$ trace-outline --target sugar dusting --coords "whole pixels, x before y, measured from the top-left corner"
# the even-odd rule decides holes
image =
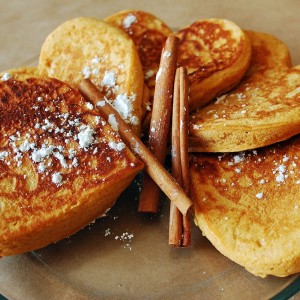
[[[2,146],[0,148],[0,163],[10,166],[14,164],[18,167],[22,166],[25,159],[31,162],[42,179],[49,178],[51,183],[58,187],[62,185],[67,181],[70,170],[79,167],[81,164],[90,165],[90,162],[85,163],[78,158],[84,153],[89,152],[95,154],[104,152],[100,150],[99,145],[110,151],[115,151],[116,155],[127,147],[121,140],[117,133],[111,133],[112,136],[107,139],[103,137],[99,140],[99,125],[105,126],[106,122],[102,119],[100,115],[95,115],[94,110],[91,114],[94,118],[87,124],[83,116],[85,116],[81,110],[77,113],[61,112],[59,107],[60,103],[46,94],[42,96],[35,96],[32,100],[32,110],[38,115],[43,112],[43,118],[36,118],[37,122],[32,124],[32,127],[25,130],[19,130],[12,127],[9,134],[4,134],[2,138]],[[85,102],[80,106],[88,111],[92,108],[92,103]],[[107,163],[112,163],[112,158],[108,157]],[[27,179],[27,174],[23,174],[23,178]],[[93,126],[97,126],[98,130]],[[80,172],[80,168],[76,173]],[[56,107],[56,109],[51,108]]]
[[[124,93],[120,92],[120,87],[118,83],[117,70],[112,69],[108,70],[105,69],[107,57],[100,57],[96,56],[85,63],[82,69],[81,73],[85,79],[89,78],[93,81],[95,79],[99,88],[105,95],[104,99],[99,99],[96,106],[100,107],[104,106],[106,102],[110,103],[118,112],[126,122],[132,125],[139,125],[140,122],[138,117],[135,115],[134,106],[133,104],[136,100],[136,94],[132,93],[133,94]],[[119,70],[123,70],[125,66],[121,63],[117,68]],[[93,109],[93,105],[91,103],[87,103],[87,109]]]
[[[295,186],[300,184],[300,170],[299,172],[300,163],[298,153],[299,142],[297,141],[296,147],[293,143],[288,147],[284,144],[281,146],[278,144],[261,149],[230,154],[219,154],[215,156],[218,162],[221,171],[211,180],[215,181],[216,186],[224,187],[223,191],[225,191],[233,189],[233,193],[237,193],[238,197],[242,197],[242,193],[260,201],[261,205],[265,205],[274,199],[273,193],[276,193],[287,187],[292,189],[294,184]],[[296,204],[291,203],[292,206],[287,213],[298,211],[299,201],[295,198]],[[201,163],[198,167],[205,175],[206,165]],[[226,179],[222,178],[222,174],[226,174]],[[272,185],[270,192],[270,184]],[[197,159],[195,161],[197,166]]]
[[[12,75],[9,73],[7,72],[3,74],[1,78],[2,81],[6,81],[10,79],[11,77],[12,79]]]
[[[133,23],[137,22],[137,20],[136,16],[132,14],[129,14],[124,18],[123,23],[123,27],[127,29],[130,28]]]

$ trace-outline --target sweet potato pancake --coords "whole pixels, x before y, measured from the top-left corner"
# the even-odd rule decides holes
[[[222,254],[246,268],[250,272],[263,278],[267,275],[286,276],[300,272],[300,154],[300,136],[296,136],[287,141],[253,151],[238,152],[230,154],[196,154],[192,156],[190,167],[192,187],[195,204],[195,220],[202,232]]]
[[[189,141],[190,151],[203,152],[230,152],[239,151],[261,147],[285,140],[296,134],[300,133],[300,65],[292,68],[288,48],[276,38],[267,34],[249,31],[248,34],[252,40],[253,48],[253,57],[250,69],[244,80],[232,91],[221,96],[214,102],[192,114],[191,118],[190,135]]]
[[[143,69],[145,81],[150,90],[150,95],[153,96],[155,83],[155,77],[159,67],[161,53],[165,42],[168,36],[172,34],[172,30],[161,20],[149,13],[137,10],[125,10],[112,15],[104,19],[107,22],[119,27],[130,36],[136,45]]]
[[[42,247],[71,235],[103,214],[113,205],[117,198],[143,166],[126,147],[115,130],[117,125],[112,119],[107,124],[92,104],[86,101],[78,92],[59,80],[43,78],[32,78],[24,81],[10,79],[0,82],[0,241],[0,256],[17,254]]]
[[[89,78],[102,92],[107,98],[115,103],[117,108],[125,120],[129,123],[139,132],[141,127],[141,121],[144,113],[143,98],[144,82],[142,69],[138,53],[134,44],[130,37],[121,30],[107,23],[93,18],[81,17],[67,21],[54,30],[46,39],[41,50],[39,62],[39,71],[41,75],[45,75],[56,78],[68,83],[73,87],[77,87],[80,81],[85,78]]]
[[[144,108],[146,112],[146,115],[143,122],[143,127],[146,129],[150,123],[154,92],[156,74],[159,68],[161,53],[167,37],[172,34],[172,30],[161,20],[152,14],[143,11],[135,10],[125,10],[127,11],[122,11],[105,18],[105,21],[118,27],[129,35],[135,43],[141,62],[144,74],[144,79],[146,84],[149,89],[149,98],[145,94],[144,101]]]
[[[242,79],[250,63],[251,57],[251,43],[247,35],[235,24],[230,21],[221,19],[208,19],[206,20],[200,20],[178,31],[175,35],[180,38],[180,42],[178,58],[179,64],[187,68],[190,85],[190,109],[193,110],[202,107],[219,95],[232,88]]]

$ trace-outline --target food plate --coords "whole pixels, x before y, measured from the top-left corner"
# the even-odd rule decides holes
[[[141,215],[137,211],[140,181],[139,176],[121,196],[114,207],[108,212],[106,217],[100,219],[75,235],[40,250],[17,256],[2,258],[0,262],[0,291],[9,298],[16,299],[22,299],[21,295],[26,295],[26,299],[125,299],[166,299],[176,297],[176,299],[196,299],[200,297],[204,299],[238,299],[242,293],[244,299],[269,299],[284,291],[284,298],[297,290],[289,286],[299,278],[297,274],[286,278],[268,277],[264,279],[254,276],[219,253],[200,232],[198,228],[193,227],[193,246],[189,249],[177,249],[168,247],[168,201],[164,198],[158,216]]]
[[[137,212],[140,179],[138,178],[122,195],[107,215],[69,238],[34,252],[0,259],[0,293],[11,299],[175,299],[271,299],[286,299],[300,290],[300,278],[298,274],[286,278],[268,277],[264,279],[252,275],[244,269],[219,253],[201,233],[198,228],[193,227],[193,246],[189,249],[175,249],[168,246],[168,200],[163,198],[160,211],[157,216],[142,215]],[[110,9],[108,4],[94,9],[81,7],[76,15],[97,15],[103,17],[117,10],[133,7],[150,11],[162,18],[173,27],[185,26],[197,18],[211,17],[228,18],[244,28],[263,31],[276,35],[288,44],[291,50],[294,64],[300,64],[300,59],[296,56],[300,48],[300,41],[297,37],[298,3],[291,1],[277,3],[268,0],[263,8],[261,1],[242,1],[238,4],[231,3],[230,9],[226,9],[226,2],[204,1],[199,4],[195,1],[189,1],[183,5],[171,5],[169,1],[154,2],[153,7],[147,7],[143,1],[138,5],[130,1],[125,4]],[[75,16],[70,7],[64,13],[72,12],[74,15],[59,15],[60,22]],[[21,65],[37,65],[37,55]]]

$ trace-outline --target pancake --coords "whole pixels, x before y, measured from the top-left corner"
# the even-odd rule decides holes
[[[240,265],[245,267],[249,272],[262,277],[273,275],[281,277],[300,272],[300,171],[300,135],[287,141],[257,150],[227,154],[196,154],[192,156],[190,170],[195,210],[195,222],[200,228],[202,232],[221,253]]]
[[[0,72],[0,81],[5,81],[9,79],[11,79],[24,80],[28,78],[39,77],[39,74],[38,67],[18,67],[20,68],[5,70],[7,71]]]
[[[145,82],[149,88],[150,96],[149,102],[145,102],[145,107],[147,112],[145,119],[145,123],[142,127],[147,127],[150,121],[151,115],[150,111],[152,107],[156,74],[159,68],[160,58],[163,47],[168,36],[174,32],[161,20],[149,13],[137,10],[125,10],[112,15],[104,19],[105,21],[118,27],[130,36],[136,45],[143,69]]]
[[[105,94],[107,99],[111,100],[116,105],[115,107],[121,114],[128,123],[132,125],[136,132],[140,131],[143,114],[143,93],[144,85],[142,68],[138,54],[135,46],[131,39],[126,34],[116,27],[97,19],[91,18],[81,17],[67,21],[54,30],[46,39],[41,50],[39,62],[39,70],[40,74],[56,78],[68,83],[73,87],[77,87],[81,80],[88,78]]]
[[[143,166],[133,155],[125,145],[116,131],[101,116],[91,103],[86,102],[82,96],[68,85],[56,79],[46,79],[32,78],[24,81],[12,80],[0,81],[0,243],[0,256],[12,255],[40,248],[69,236],[105,213],[114,203],[122,191],[126,188]]]
[[[235,86],[242,78],[247,70],[251,59],[251,43],[248,37],[237,25],[230,21],[221,19],[208,19],[196,21],[189,26],[179,30],[176,34],[180,39],[178,58],[179,65],[183,66],[187,68],[190,87],[190,110],[194,110],[204,106],[216,97],[229,90]]]
[[[165,42],[168,36],[172,34],[172,30],[161,20],[149,13],[137,10],[125,10],[112,15],[104,19],[105,21],[118,27],[130,36],[136,45],[143,69],[145,81],[150,91],[151,97],[154,94],[155,78],[159,65],[161,53]]]
[[[285,140],[300,132],[300,66],[291,68],[290,54],[286,46],[276,38],[267,34],[248,31],[253,44],[253,58],[249,72],[243,81],[232,91],[219,97],[216,101],[192,114],[191,119],[189,144],[191,152],[230,152],[239,151],[261,147]]]

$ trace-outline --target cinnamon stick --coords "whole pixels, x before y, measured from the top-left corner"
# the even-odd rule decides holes
[[[180,129],[179,131],[180,123],[180,73],[178,68],[176,72],[174,84],[173,103],[172,121],[171,140],[172,148],[171,146],[172,168],[172,176],[176,179],[178,183],[182,186],[182,173],[180,145]],[[169,231],[169,245],[178,247],[181,245],[183,230],[183,222],[182,215],[175,205],[176,204],[170,203]]]
[[[102,106],[96,106],[99,100],[106,99],[98,89],[90,80],[86,79],[80,83],[79,90],[83,96],[87,98],[91,103],[95,105],[107,122],[110,114],[114,114],[115,118],[118,123],[118,131],[125,144],[130,148],[133,153],[145,163],[145,170],[167,196],[170,200],[174,202],[183,215],[186,215],[193,205],[191,200],[176,181],[167,171],[144,144],[142,143],[140,139],[132,130],[113,107],[108,102],[104,101]]]
[[[189,167],[188,144],[188,140],[189,118],[189,86],[187,72],[186,68],[180,68],[180,153],[182,176],[182,186],[186,194],[190,197],[190,176]],[[181,247],[187,247],[191,246],[191,227],[190,216],[191,215],[187,214],[182,216],[183,222],[183,229],[182,240]]]
[[[190,187],[189,176],[188,151],[188,88],[187,74],[186,69],[181,67],[182,68],[177,69],[176,74],[174,88],[173,113],[172,120],[172,174],[182,186],[186,193],[189,194]],[[189,247],[191,244],[191,229],[190,218],[188,214],[184,216],[181,213],[174,203],[170,203],[169,237],[169,244],[178,247]]]
[[[156,80],[153,103],[152,115],[150,123],[149,140],[149,148],[160,163],[164,163],[166,155],[168,138],[170,126],[170,122],[172,110],[172,102],[174,78],[176,68],[179,39],[174,36],[170,36],[166,41],[164,48],[161,55],[161,59],[159,69],[157,73]],[[143,179],[138,211],[143,212],[148,212],[157,213],[159,204],[160,190],[156,183],[146,174]]]

